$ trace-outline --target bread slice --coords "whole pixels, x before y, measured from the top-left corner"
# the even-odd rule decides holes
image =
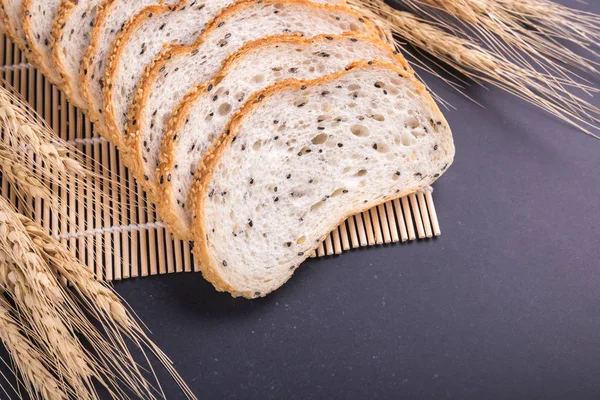
[[[81,95],[80,74],[83,56],[90,43],[92,30],[95,21],[97,9],[102,0],[61,0],[52,29],[52,56],[54,65],[62,80],[64,91],[72,103],[85,111],[87,106]]]
[[[62,81],[53,62],[51,47],[52,39],[51,41],[52,24],[55,17],[56,17],[60,0],[24,0],[23,5],[22,22],[24,34],[30,50],[28,57],[45,76],[51,82],[62,88]]]
[[[115,143],[120,144],[125,133],[129,111],[136,87],[144,71],[145,66],[151,63],[155,56],[161,52],[166,44],[191,45],[205,29],[207,23],[211,20],[224,8],[232,4],[233,0],[208,0],[201,2],[197,0],[189,0],[175,7],[171,6],[149,6],[133,18],[115,40],[115,44],[106,70],[104,90],[104,114],[108,130],[117,136],[112,139]],[[343,0],[312,1],[321,3],[338,3],[343,4]],[[135,59],[135,63],[130,62]]]
[[[228,126],[229,133],[218,147],[212,151],[199,171],[191,195],[194,217],[194,255],[203,274],[218,290],[249,298],[264,296],[283,285],[329,232],[349,216],[395,198],[399,198],[433,183],[453,161],[454,147],[451,132],[442,114],[422,85],[397,65],[375,61],[354,63],[348,70],[311,81],[283,81],[253,96]]]
[[[15,44],[25,51],[27,48],[25,35],[23,29],[21,15],[22,17],[23,4],[23,0],[0,0],[0,17],[3,23],[3,28],[5,32]]]
[[[147,6],[159,4],[175,4],[181,0],[162,1],[158,0],[104,0],[97,10],[96,21],[91,34],[90,44],[84,55],[80,77],[82,98],[87,103],[88,115],[102,136],[110,138],[103,116],[103,95],[102,90],[106,66],[114,38],[123,28],[126,22]]]
[[[161,52],[166,44],[173,43],[185,45],[192,44],[202,32],[209,21],[215,17],[222,8],[228,6],[233,0],[208,0],[201,2],[194,0],[190,0],[176,6],[161,5],[149,6],[136,15],[116,38],[105,74],[104,99],[104,115],[107,127],[115,144],[120,145],[125,132],[129,106],[131,102],[137,85],[146,65],[151,63],[155,56]]]
[[[152,64],[146,68],[131,107],[128,130],[128,149],[157,154],[164,134],[164,126],[172,110],[194,86],[209,79],[219,71],[225,58],[241,48],[245,43],[265,36],[286,33],[297,33],[308,37],[323,33],[330,33],[334,34],[352,30],[376,34],[373,26],[360,15],[344,6],[318,4],[302,0],[246,0],[237,3],[222,12],[209,25],[196,43],[189,47],[174,45],[170,46],[158,56]],[[130,166],[135,175],[149,182],[151,177],[135,163]]]
[[[215,78],[198,86],[173,112],[174,118],[167,124],[166,135],[162,143],[158,172],[159,180],[157,200],[158,211],[170,231],[183,238],[191,239],[191,210],[186,204],[194,173],[203,155],[221,135],[230,119],[253,93],[263,89],[277,81],[290,78],[311,79],[342,70],[353,61],[379,59],[396,63],[408,74],[412,74],[402,56],[397,54],[394,49],[375,38],[352,32],[340,35],[322,35],[309,39],[293,36],[276,36],[250,43],[228,59],[223,68]],[[149,174],[156,157],[152,154],[146,154],[147,160],[143,167]],[[219,100],[212,101],[216,94]],[[252,66],[251,72],[247,66]]]

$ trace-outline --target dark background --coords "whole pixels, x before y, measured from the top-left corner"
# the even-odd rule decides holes
[[[599,399],[600,391],[600,141],[580,133],[539,110],[496,89],[486,90],[475,85],[465,91],[484,107],[476,106],[434,77],[422,74],[431,88],[458,109],[445,112],[453,130],[457,151],[455,163],[435,186],[435,199],[443,234],[435,240],[352,251],[336,257],[308,261],[283,288],[261,301],[236,300],[217,292],[198,274],[153,277],[122,282],[114,285],[153,332],[153,339],[173,360],[177,369],[199,398],[232,399]],[[184,398],[166,373],[159,371],[166,394],[173,399]],[[600,14],[600,4],[561,0],[565,4]]]

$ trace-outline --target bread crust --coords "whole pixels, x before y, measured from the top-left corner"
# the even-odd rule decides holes
[[[62,90],[64,89],[63,81],[57,71],[55,71],[44,63],[44,56],[36,44],[34,33],[32,32],[31,19],[31,14],[32,0],[23,0],[23,10],[22,19],[23,29],[29,51],[27,55],[30,61],[36,65],[50,82],[58,87]]]
[[[373,24],[365,17],[344,5],[328,5],[313,3],[306,0],[240,0],[222,10],[207,26],[205,30],[194,43],[188,46],[173,44],[166,47],[145,69],[131,104],[130,109],[125,145],[132,154],[129,158],[131,162],[130,169],[135,176],[150,196],[156,195],[156,183],[147,181],[142,156],[142,142],[140,130],[146,128],[140,126],[149,96],[151,87],[160,72],[161,68],[165,66],[172,57],[199,47],[210,32],[217,28],[220,23],[226,20],[235,13],[259,3],[299,4],[311,6],[316,10],[340,10],[355,15],[363,21],[375,37],[378,33]],[[190,237],[188,230],[182,232],[174,226],[173,234],[179,238]]]
[[[195,241],[193,251],[197,265],[206,279],[211,282],[217,290],[229,292],[233,297],[244,297],[250,299],[265,296],[269,293],[256,294],[248,291],[240,291],[221,278],[218,268],[211,261],[205,239],[207,233],[203,214],[204,202],[214,169],[220,157],[232,141],[246,116],[265,99],[280,91],[299,88],[303,86],[312,86],[326,83],[338,79],[352,70],[370,68],[374,66],[383,66],[401,73],[405,71],[391,63],[376,60],[367,62],[356,62],[347,67],[346,70],[309,81],[300,81],[292,79],[279,82],[260,92],[254,94],[232,118],[219,144],[211,149],[204,158],[195,176],[190,192],[190,199],[193,215],[192,222],[193,236]],[[333,226],[314,244],[301,261],[305,261],[327,235],[348,217],[372,208],[391,200],[403,197],[432,184],[437,178],[429,177],[417,186],[400,192],[394,193],[382,200],[378,200],[367,203],[349,212]],[[414,83],[417,89],[417,93],[427,99],[438,119],[447,127],[447,121],[423,84],[412,75],[405,77]]]
[[[111,132],[111,137],[115,144],[120,147],[123,155],[127,158],[128,146],[123,146],[123,138],[118,134],[119,130],[116,121],[113,104],[113,100],[114,92],[112,83],[118,61],[131,37],[136,30],[146,21],[150,18],[158,14],[176,11],[187,5],[187,0],[182,0],[181,2],[171,5],[152,5],[145,8],[128,21],[122,30],[118,33],[113,42],[107,64],[105,74],[105,84],[103,89],[104,101],[104,118],[108,132]]]
[[[12,42],[16,44],[24,53],[28,54],[28,49],[26,44],[22,39],[17,33],[15,28],[11,23],[6,12],[5,7],[5,0],[0,0],[0,19],[5,27],[4,32],[8,35]]]
[[[69,74],[67,70],[60,51],[60,45],[64,31],[66,21],[70,18],[74,11],[76,6],[80,3],[80,0],[61,0],[56,18],[54,20],[52,28],[51,39],[52,60],[59,76],[60,76],[62,83],[62,89],[71,102],[87,114],[87,110],[88,108],[86,103],[78,101],[74,93],[74,89],[66,78]]]
[[[87,106],[88,116],[91,122],[95,123],[95,130],[103,137],[110,141],[112,140],[108,132],[99,112],[95,109],[90,90],[91,84],[91,77],[87,74],[96,53],[96,48],[98,47],[101,33],[101,28],[103,27],[109,12],[114,5],[116,0],[104,0],[98,7],[95,25],[91,32],[91,39],[90,44],[84,55],[80,72],[80,77],[81,95]]]
[[[191,109],[199,97],[206,92],[209,85],[217,86],[239,59],[261,47],[267,46],[276,43],[288,43],[309,45],[311,43],[324,42],[332,37],[336,39],[352,38],[363,41],[368,41],[389,51],[390,58],[395,59],[395,63],[406,73],[413,73],[403,56],[377,38],[357,32],[347,32],[339,35],[322,34],[311,38],[305,38],[298,35],[276,35],[256,40],[247,44],[237,52],[231,55],[225,60],[222,70],[211,80],[198,85],[188,93],[184,99],[174,110],[167,123],[161,148],[160,163],[158,169],[159,184],[155,184],[155,203],[164,223],[170,231],[178,237],[191,240],[192,234],[190,227],[183,223],[175,211],[179,207],[174,200],[175,196],[171,180],[164,178],[171,173],[175,166],[176,135],[183,125]],[[142,152],[135,152],[140,162]],[[141,169],[145,165],[141,163]],[[160,179],[161,175],[164,179]]]

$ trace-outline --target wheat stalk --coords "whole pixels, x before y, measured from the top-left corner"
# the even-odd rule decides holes
[[[20,190],[18,193],[25,206],[31,211],[30,203],[23,195],[33,198],[43,199],[61,219],[73,221],[79,211],[73,202],[77,202],[85,207],[90,207],[89,198],[103,198],[108,201],[97,201],[95,212],[102,216],[111,214],[120,205],[113,200],[117,195],[108,191],[123,192],[128,189],[121,184],[104,177],[110,175],[107,169],[81,152],[74,146],[59,138],[49,126],[31,108],[21,96],[4,81],[0,78],[0,126],[2,133],[0,144],[0,169],[8,180]],[[137,207],[139,196],[131,195],[131,207]]]
[[[595,54],[598,53],[592,49],[599,47],[598,39],[600,36],[600,16],[580,10],[576,10],[548,0],[496,0],[506,11],[510,13],[523,24],[533,26],[543,34],[549,36],[570,41]]]
[[[108,336],[118,338],[120,331],[137,343],[139,347],[147,347],[163,364],[189,397],[193,396],[172,366],[170,361],[147,336],[142,328],[123,303],[117,294],[105,283],[95,280],[92,272],[87,268],[63,246],[49,235],[38,225],[28,218],[21,215],[19,219],[33,241],[39,248],[44,259],[55,269],[56,273],[65,278],[80,295],[81,299],[86,302],[87,309],[92,312],[97,319],[103,322],[104,329],[108,332]]]
[[[5,288],[13,297],[24,320],[38,339],[36,343],[48,354],[53,355],[56,367],[53,373],[62,378],[79,399],[95,399],[96,395],[89,383],[92,378],[99,380],[116,398],[126,398],[124,386],[141,399],[151,399],[159,388],[153,387],[143,376],[128,348],[125,338],[129,338],[140,350],[149,349],[159,360],[178,383],[188,398],[195,397],[174,369],[170,361],[150,339],[116,294],[107,284],[96,281],[92,273],[64,247],[30,219],[16,212],[8,202],[0,197],[0,283],[5,282]],[[94,355],[75,351],[82,345],[75,338],[75,333],[84,337],[94,350]],[[98,332],[83,313],[86,312],[102,324],[103,333]],[[79,295],[75,296],[57,276],[64,278]],[[41,321],[54,330],[46,333],[40,325]],[[73,370],[69,370],[64,364],[67,359]],[[79,359],[73,359],[76,354]]]
[[[593,136],[598,137],[594,132],[600,122],[600,109],[564,89],[562,82],[555,77],[530,69],[519,66],[492,52],[468,40],[449,33],[429,21],[423,20],[410,13],[397,10],[387,5],[381,0],[350,0],[349,4],[383,25],[387,26],[413,46],[426,52],[437,60],[449,65],[464,75],[477,81],[490,83],[541,108],[562,120]]]
[[[2,199],[0,203],[0,264],[6,269],[1,274],[6,277],[4,290],[14,299],[22,324],[29,327],[30,335],[53,362],[61,379],[82,399],[94,398],[88,394],[93,390],[92,378],[102,378],[94,366],[94,361],[75,337],[76,331],[73,324],[79,322],[65,300],[59,283],[48,271],[44,262],[29,239],[20,228],[19,221],[15,217],[11,207]]]
[[[510,0],[404,0],[406,4],[432,18],[439,23],[455,32],[459,31],[472,41],[484,44],[513,62],[529,69],[533,65],[562,77],[568,85],[579,86],[575,80],[578,76],[561,64],[565,64],[571,67],[597,72],[597,63],[575,52],[558,41],[556,36],[544,29],[544,24],[540,22],[534,23],[535,29],[530,29],[525,25],[523,15],[514,9],[532,3],[528,1],[522,2]],[[442,14],[430,12],[426,6],[442,11],[452,16],[457,23],[450,25]],[[539,14],[554,3],[548,2],[542,7],[536,5]],[[583,40],[577,40],[582,46],[589,47]]]
[[[39,347],[55,365],[54,373],[71,389],[77,398],[86,399],[97,398],[93,384],[93,378],[108,386],[115,386],[114,378],[105,376],[109,369],[98,367],[99,361],[88,353],[76,337],[76,332],[89,339],[91,345],[100,350],[108,346],[100,342],[94,328],[66,297],[56,277],[52,274],[19,222],[13,209],[2,199],[0,203],[0,256],[1,264],[6,270],[1,274],[7,277],[5,290],[13,298],[19,313],[19,319],[22,324],[29,327],[30,333]]]
[[[29,396],[34,399],[40,398],[45,399],[67,399],[70,394],[44,364],[48,362],[44,355],[28,337],[24,335],[17,321],[11,315],[13,308],[0,294],[0,339],[4,345],[18,369],[24,377],[25,388]]]

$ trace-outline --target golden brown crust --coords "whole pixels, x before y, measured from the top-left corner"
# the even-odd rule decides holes
[[[112,140],[104,125],[99,112],[95,109],[94,104],[90,90],[92,77],[88,73],[95,56],[104,24],[112,7],[115,3],[115,0],[104,0],[98,7],[95,23],[91,33],[91,40],[82,62],[82,67],[80,73],[81,93],[82,97],[87,104],[88,116],[92,122],[96,124],[95,128],[100,134],[108,140]]]
[[[62,89],[72,103],[86,113],[87,109],[87,104],[77,101],[76,96],[74,96],[74,89],[66,78],[69,73],[66,68],[62,56],[60,44],[62,39],[65,23],[74,11],[75,7],[79,4],[80,0],[61,0],[56,17],[53,23],[51,37],[51,41],[52,59],[57,72],[61,79],[62,83]]]
[[[316,10],[337,10],[356,15],[358,19],[365,24],[367,28],[375,37],[378,33],[373,24],[365,17],[344,5],[328,5],[313,3],[306,0],[242,0],[225,8],[209,23],[204,32],[194,43],[188,46],[173,44],[167,47],[162,53],[158,55],[152,63],[147,66],[140,81],[130,108],[129,123],[127,130],[126,146],[132,153],[131,157],[132,171],[138,174],[137,178],[142,182],[146,182],[145,188],[148,193],[156,194],[155,183],[146,180],[145,173],[143,166],[140,130],[146,128],[142,124],[142,117],[144,113],[152,85],[160,73],[160,69],[164,67],[172,57],[193,51],[201,45],[208,34],[217,28],[219,24],[238,12],[252,6],[257,3],[273,3],[300,4],[312,7]],[[176,226],[171,226],[173,235],[183,238],[190,236],[188,228],[184,232]],[[168,215],[170,222],[172,215]]]
[[[203,159],[196,174],[190,191],[189,204],[192,208],[192,226],[194,242],[194,247],[193,251],[196,263],[205,278],[211,282],[217,290],[229,292],[233,297],[255,298],[254,292],[240,292],[221,278],[218,272],[218,267],[211,263],[208,247],[204,239],[207,235],[203,213],[206,192],[211,181],[213,171],[220,157],[231,143],[245,117],[265,99],[278,92],[298,88],[302,86],[313,86],[323,84],[338,79],[352,70],[372,68],[379,66],[404,73],[401,67],[385,62],[376,60],[365,62],[356,62],[347,67],[346,70],[309,81],[289,79],[277,83],[260,92],[255,93],[232,118],[219,144],[210,150]],[[437,178],[429,177],[429,179],[421,182],[419,187],[413,188],[393,194],[381,200],[369,202],[347,213],[339,222],[340,223],[353,215],[372,208],[387,201],[403,197],[433,183]],[[416,87],[419,95],[426,98],[439,119],[447,127],[447,122],[438,107],[425,88],[412,74],[405,77],[411,80]],[[321,240],[316,241],[313,248],[304,253],[308,255],[303,261],[317,248]],[[340,224],[334,224],[321,239],[325,238],[329,232]],[[268,295],[264,293],[260,296]]]
[[[42,52],[36,44],[35,35],[32,30],[31,21],[31,17],[32,13],[31,9],[33,0],[23,0],[23,10],[22,19],[23,29],[29,51],[27,55],[28,59],[42,72],[49,81],[61,89],[63,89],[63,82],[58,73],[44,62],[44,57]]]
[[[140,26],[145,21],[158,14],[175,11],[179,8],[187,6],[187,0],[184,0],[179,3],[174,5],[152,5],[145,8],[138,13],[126,23],[125,27],[118,33],[113,42],[105,72],[105,84],[103,89],[104,99],[104,118],[108,132],[114,132],[112,136],[116,145],[121,147],[122,153],[125,157],[128,152],[127,146],[122,146],[123,139],[119,134],[120,129],[118,128],[114,111],[113,101],[114,92],[112,82],[116,69],[117,63],[132,35]],[[145,187],[145,180],[138,179]],[[131,163],[132,172],[136,164]],[[136,177],[137,173],[133,172]]]
[[[403,70],[412,72],[403,56],[377,38],[357,32],[348,32],[338,35],[323,34],[310,38],[305,38],[298,35],[276,35],[264,38],[248,43],[235,53],[231,54],[224,62],[222,69],[212,80],[198,85],[188,93],[184,99],[174,110],[166,125],[165,134],[161,148],[160,163],[157,171],[160,183],[155,186],[155,204],[167,228],[179,237],[191,240],[192,236],[189,226],[183,223],[175,211],[179,207],[176,203],[172,182],[168,179],[160,179],[168,176],[172,173],[176,163],[175,154],[176,141],[175,137],[184,124],[191,109],[199,97],[206,92],[209,85],[215,86],[228,74],[230,69],[243,57],[261,47],[265,47],[274,43],[292,43],[308,45],[318,42],[327,40],[332,37],[338,39],[346,38],[370,42],[388,51],[390,56]],[[136,156],[141,157],[141,153],[136,152]],[[141,169],[145,164],[141,163]]]

